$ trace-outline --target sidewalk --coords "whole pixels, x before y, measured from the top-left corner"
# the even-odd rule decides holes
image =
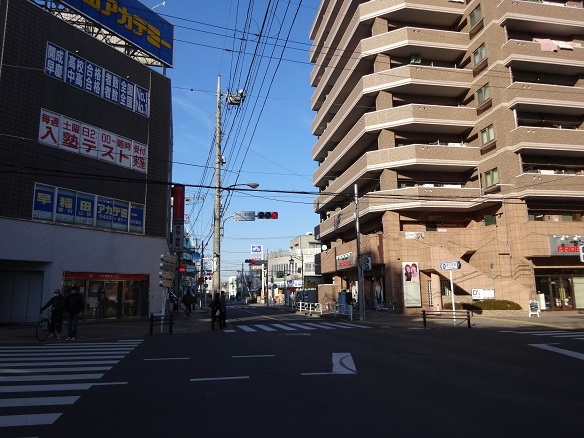
[[[584,329],[584,311],[542,312],[540,317],[528,317],[525,311],[502,312],[498,313],[486,312],[482,315],[471,315],[471,327],[479,329],[524,330],[541,330],[546,329],[565,330]],[[148,317],[137,319],[109,320],[88,320],[79,322],[77,342],[98,341],[113,341],[127,339],[142,339],[150,336],[150,322]],[[353,322],[357,323],[362,322],[370,325],[410,328],[423,328],[421,312],[415,315],[398,315],[392,314],[380,315],[373,311],[367,311],[364,321],[360,321],[358,313],[353,314]],[[210,331],[210,318],[207,309],[193,311],[190,318],[186,318],[184,311],[173,315],[173,335]],[[38,344],[35,334],[36,324],[0,326],[0,345],[13,344]],[[453,319],[444,314],[443,317],[427,318],[427,328],[453,328]],[[345,322],[349,320],[347,316],[334,316],[331,312],[320,316],[306,317],[311,319],[320,318]],[[152,336],[169,336],[169,326],[155,325]],[[466,320],[457,318],[457,329],[467,328]],[[284,312],[293,313],[291,308],[279,305],[272,307]],[[69,342],[64,340],[49,340],[50,343]],[[64,321],[63,333],[66,338],[66,321]],[[256,306],[250,304],[250,309]]]

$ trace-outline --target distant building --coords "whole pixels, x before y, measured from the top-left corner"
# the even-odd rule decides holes
[[[380,290],[404,303],[406,314],[449,303],[454,293],[456,301],[491,298],[512,300],[526,309],[530,299],[537,299],[542,310],[584,309],[584,265],[579,259],[579,247],[584,244],[584,9],[583,0],[516,0],[478,1],[449,0],[383,1],[321,0],[311,31],[311,71],[314,145],[311,156],[319,164],[313,175],[314,185],[322,192],[313,202],[321,220],[314,234],[328,249],[320,255],[320,267],[327,283],[335,283],[340,289],[352,289],[357,281],[358,263],[370,262],[364,273],[365,299]],[[361,249],[357,255],[354,190],[357,185]]]

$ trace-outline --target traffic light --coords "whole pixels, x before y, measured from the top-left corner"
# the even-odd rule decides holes
[[[253,259],[245,259],[244,263],[245,261],[245,263],[254,264],[255,260]]]
[[[257,218],[260,219],[278,219],[278,212],[257,212]]]

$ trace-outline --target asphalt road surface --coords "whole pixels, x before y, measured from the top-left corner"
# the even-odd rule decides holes
[[[271,308],[230,308],[227,329],[180,335],[158,336],[114,342],[62,343],[22,346],[0,346],[0,437],[183,437],[200,436],[269,437],[452,436],[494,437],[541,436],[576,436],[584,406],[584,330],[528,330],[472,329],[447,327],[424,329],[391,324],[373,325],[358,321],[313,319],[279,312]]]

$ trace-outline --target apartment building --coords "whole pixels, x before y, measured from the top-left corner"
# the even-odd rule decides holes
[[[320,268],[326,282],[338,284],[341,289],[349,289],[357,280],[357,264],[366,259],[372,263],[364,269],[365,298],[371,299],[376,292],[402,300],[407,314],[449,303],[453,292],[455,301],[496,298],[514,301],[526,309],[530,300],[536,300],[542,310],[560,311],[584,308],[584,265],[578,253],[584,239],[584,9],[583,0],[408,0],[337,1],[322,0],[311,30],[311,84],[314,88],[311,104],[316,113],[312,127],[316,140],[311,155],[319,165],[312,178],[320,193],[313,204],[321,219],[314,236],[329,248],[320,255]],[[356,203],[360,230],[360,252],[356,250]]]

